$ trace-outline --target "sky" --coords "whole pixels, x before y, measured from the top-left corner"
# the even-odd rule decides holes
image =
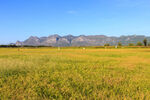
[[[78,35],[105,35],[110,36],[133,35],[145,35],[150,36],[150,0],[0,0],[0,44],[5,44],[18,41],[17,40],[22,41],[26,39],[31,36],[39,36],[37,37],[48,36],[54,34],[58,34],[62,36],[70,34],[77,36]]]

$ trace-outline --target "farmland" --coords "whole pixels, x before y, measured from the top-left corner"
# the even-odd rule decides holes
[[[137,99],[141,100],[150,98],[150,48],[127,48],[111,49],[98,48],[100,49],[92,48],[86,49],[78,48],[25,48],[0,48],[0,99],[10,99],[17,100],[26,99],[30,100],[37,99],[66,99],[64,100],[73,99],[81,99],[85,100],[100,99],[106,99],[117,100],[124,99]]]

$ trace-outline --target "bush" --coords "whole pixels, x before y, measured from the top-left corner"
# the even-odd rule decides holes
[[[118,46],[122,46],[122,43],[120,42],[118,42]]]
[[[111,44],[108,43],[104,44],[104,46],[111,46],[109,45]]]
[[[143,44],[141,42],[137,42],[137,46],[142,46]]]
[[[128,46],[134,46],[134,44],[133,43],[129,43]]]

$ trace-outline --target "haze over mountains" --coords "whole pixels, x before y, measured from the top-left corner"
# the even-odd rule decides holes
[[[78,36],[69,35],[65,36],[60,36],[56,34],[54,35],[53,35],[46,37],[40,37],[32,36],[27,39],[27,40],[20,42],[22,41],[18,41],[17,40],[16,45],[23,45],[38,46],[42,45],[43,46],[52,46],[56,47],[60,46],[58,47],[69,46],[102,46],[107,43],[109,43],[111,45],[115,45],[119,42],[120,42],[124,45],[128,45],[128,43],[132,43],[136,44],[139,40],[140,41],[142,42],[146,37],[148,41],[150,41],[150,37],[149,37],[142,35],[138,35],[122,36],[118,37],[112,36],[108,37],[110,36],[100,35],[92,35],[86,36],[82,35]]]

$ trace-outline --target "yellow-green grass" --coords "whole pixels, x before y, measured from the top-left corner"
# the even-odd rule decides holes
[[[59,49],[55,48],[23,48],[19,50],[16,48],[1,48],[0,51],[0,98],[5,100],[10,99],[16,100],[29,99],[33,100],[50,99],[61,99],[65,100],[74,99],[80,100],[78,99],[91,100],[95,99],[106,100],[130,100],[137,99],[141,100],[145,99],[150,100],[150,49],[146,48],[140,49],[141,48],[133,49],[91,49],[93,48],[88,49],[76,48],[78,49],[68,48]]]

